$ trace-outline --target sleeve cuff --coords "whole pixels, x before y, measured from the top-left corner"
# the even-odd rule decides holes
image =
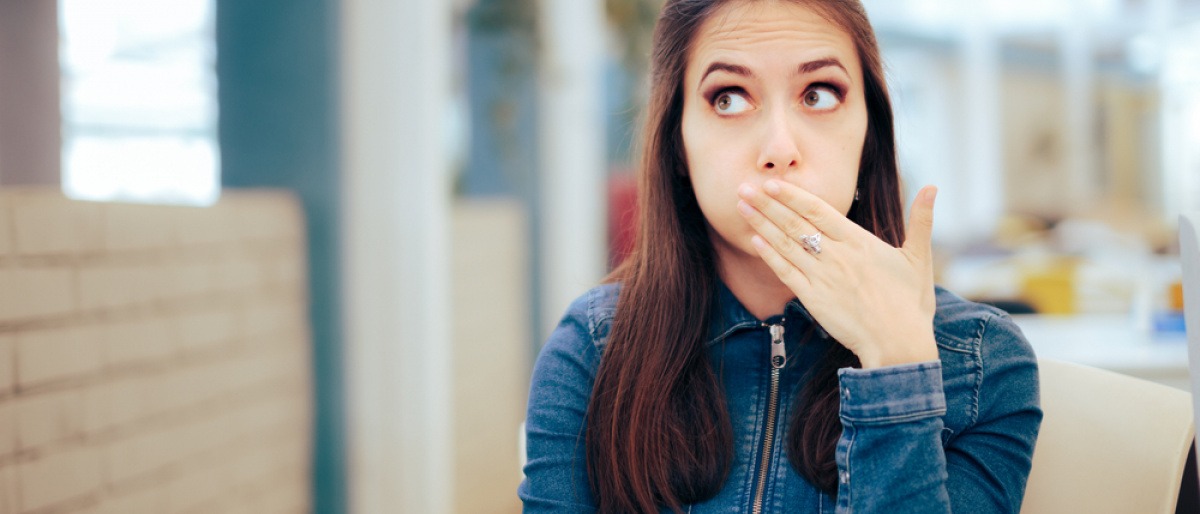
[[[852,368],[843,368],[838,371],[840,386],[840,414],[843,422],[862,425],[906,422],[941,415],[947,411],[942,381],[942,368],[940,360],[865,370]]]

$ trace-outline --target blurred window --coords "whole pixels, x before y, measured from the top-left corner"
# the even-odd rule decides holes
[[[60,63],[62,72],[63,188],[68,196],[78,199],[207,205],[213,203],[219,195],[219,164],[215,59],[214,0],[59,0]]]
[[[1172,219],[1183,212],[1198,208],[1200,204],[1200,22],[1178,29],[1166,39],[1162,77],[1164,101],[1163,118],[1165,188],[1164,195],[1167,202],[1168,216]]]

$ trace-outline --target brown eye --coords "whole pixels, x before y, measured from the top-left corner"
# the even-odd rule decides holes
[[[727,91],[719,94],[713,101],[713,106],[717,113],[723,115],[738,114],[752,108],[748,101],[742,94],[731,91]]]
[[[834,109],[841,103],[841,99],[839,95],[827,87],[815,87],[805,92],[802,100],[805,105],[810,108],[819,111],[826,111]]]
[[[817,105],[820,101],[820,94],[814,90],[810,90],[805,96],[804,100],[805,104],[811,107]]]
[[[728,109],[731,103],[731,99],[729,94],[722,94],[718,99],[716,105],[718,109],[723,111]]]

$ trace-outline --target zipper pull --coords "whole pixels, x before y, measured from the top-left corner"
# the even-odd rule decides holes
[[[779,369],[785,366],[787,360],[785,347],[784,334],[784,328],[782,324],[770,325],[769,328],[771,339],[771,364],[773,369]]]

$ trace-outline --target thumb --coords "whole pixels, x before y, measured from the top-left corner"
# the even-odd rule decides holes
[[[934,206],[937,190],[936,186],[925,186],[917,195],[910,210],[909,222],[906,232],[906,236],[903,248],[909,252],[924,259],[928,259],[931,254],[931,238],[933,222]]]

